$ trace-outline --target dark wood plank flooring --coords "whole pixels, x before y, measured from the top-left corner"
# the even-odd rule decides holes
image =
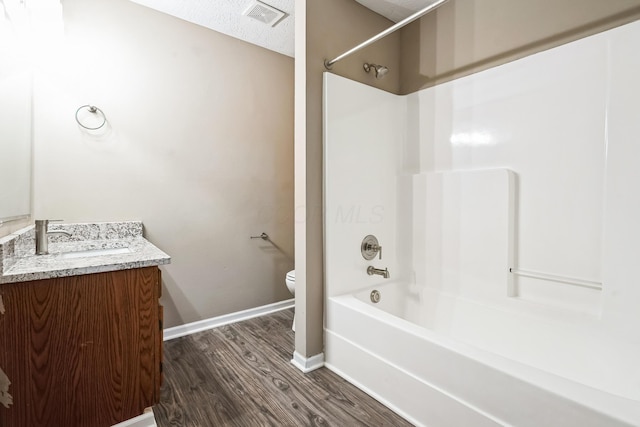
[[[410,426],[412,425],[366,394],[325,368],[304,375],[290,363],[294,345],[294,335],[290,328],[293,316],[292,309],[272,314],[165,342],[164,349],[164,383],[161,390],[161,402],[153,407],[158,427],[267,426]]]

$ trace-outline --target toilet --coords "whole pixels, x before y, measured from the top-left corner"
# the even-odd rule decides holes
[[[288,289],[291,293],[291,294],[295,296],[295,270],[292,270],[287,273],[285,278],[285,282]],[[292,330],[295,331],[295,313],[292,326]]]

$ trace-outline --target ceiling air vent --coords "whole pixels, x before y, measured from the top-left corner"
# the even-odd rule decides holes
[[[259,21],[263,23],[271,26],[275,26],[282,18],[286,16],[285,13],[269,5],[264,3],[257,0],[254,0],[249,6],[242,14]]]

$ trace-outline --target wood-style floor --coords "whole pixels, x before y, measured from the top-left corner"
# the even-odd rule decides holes
[[[164,383],[161,390],[161,402],[153,408],[158,427],[279,426],[410,426],[412,425],[378,402],[325,368],[304,375],[290,363],[294,345],[294,335],[290,328],[293,316],[292,309],[164,342]]]

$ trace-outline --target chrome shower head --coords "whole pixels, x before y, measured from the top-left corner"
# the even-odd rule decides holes
[[[376,69],[376,78],[382,78],[388,73],[389,69],[385,66],[378,66]]]
[[[389,69],[386,66],[378,65],[371,63],[372,64],[366,63],[363,66],[364,70],[368,73],[372,70],[374,70],[376,79],[380,79],[382,78],[388,73]]]

